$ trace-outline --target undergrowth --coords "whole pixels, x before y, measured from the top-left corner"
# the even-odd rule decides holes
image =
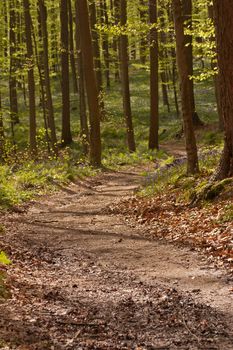
[[[80,131],[79,123],[78,102],[76,94],[71,94],[71,119],[73,142],[68,150],[62,151],[58,159],[47,156],[47,147],[45,141],[45,131],[43,127],[42,109],[38,107],[38,132],[39,156],[36,161],[31,160],[27,148],[27,137],[29,128],[28,121],[28,113],[24,105],[23,98],[19,96],[20,124],[16,125],[14,130],[15,142],[18,148],[17,152],[7,145],[7,158],[4,164],[0,166],[0,208],[8,208],[22,203],[46,192],[55,190],[59,183],[66,184],[78,177],[95,175],[99,171],[89,166],[85,158],[83,160],[81,141],[79,137]],[[137,69],[133,65],[130,69],[130,80],[132,111],[137,150],[134,154],[127,151],[125,124],[122,108],[121,90],[119,84],[112,81],[111,89],[106,91],[104,95],[105,109],[105,117],[101,124],[103,159],[103,167],[117,169],[123,165],[143,164],[147,162],[154,161],[166,164],[172,163],[174,159],[168,157],[163,151],[148,151],[148,143],[150,108],[149,79],[149,73],[143,69]],[[217,123],[214,93],[212,82],[196,83],[197,95],[197,112],[206,125]],[[174,140],[181,129],[181,118],[177,118],[172,90],[168,89],[171,110],[169,113],[160,98],[160,126],[159,130],[160,142]],[[167,186],[183,184],[187,191],[197,179],[186,178],[185,171],[185,164],[177,164],[175,168],[168,169],[155,179],[156,184],[151,184],[143,191],[147,193],[162,190]],[[220,144],[222,138],[221,133],[216,133],[216,128],[209,130],[208,128],[200,131],[199,139],[207,146]],[[54,97],[54,107],[58,139],[60,138],[61,132],[60,114],[61,108],[61,94],[57,93],[59,81],[53,79]],[[7,100],[3,103],[3,109],[7,139],[11,140],[11,125],[6,116]],[[212,164],[202,164],[201,174],[212,173]],[[20,151],[24,149],[24,154]]]
[[[85,162],[80,160],[77,162],[70,151],[66,150],[61,152],[59,158],[49,157],[45,153],[40,155],[36,160],[31,159],[30,155],[26,152],[23,153],[15,159],[11,157],[7,158],[4,164],[0,165],[0,208],[9,208],[30,200],[47,192],[56,190],[60,184],[67,185],[70,181],[74,181],[76,178],[80,178],[88,176],[94,176],[100,171],[92,167]]]
[[[173,157],[167,157],[160,161],[160,162],[153,174],[145,174],[145,179],[144,184],[137,194],[140,196],[152,196],[166,192],[173,192],[176,194],[177,202],[181,201],[186,203],[190,202],[197,191],[201,191],[208,183],[210,177],[215,170],[218,164],[221,152],[221,148],[217,147],[213,147],[212,149],[202,149],[199,154],[199,158],[200,172],[195,175],[187,175],[186,168],[187,170],[187,160],[185,156],[177,159]],[[216,196],[225,186],[221,187],[221,184],[218,184],[216,190]],[[207,200],[213,198],[206,198]]]
[[[2,267],[6,266],[11,264],[11,262],[7,256],[3,251],[0,251],[0,302],[2,298],[3,299],[6,299],[9,295],[9,291],[6,284],[6,273]]]

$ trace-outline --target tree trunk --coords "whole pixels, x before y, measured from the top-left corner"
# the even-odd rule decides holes
[[[26,44],[27,48],[27,58],[28,80],[29,100],[30,118],[29,116],[30,134],[30,147],[31,153],[35,155],[37,151],[36,138],[36,113],[35,94],[35,90],[34,67],[33,46],[32,42],[31,21],[30,9],[30,5],[29,0],[23,0],[24,9],[25,25]]]
[[[70,100],[69,77],[69,41],[68,18],[68,0],[61,0],[60,7],[61,34],[61,78],[62,100],[62,146],[68,146],[72,141],[72,137],[70,127]]]
[[[87,0],[76,0],[76,6],[78,15],[80,36],[80,43],[83,59],[83,67],[85,79],[87,96],[88,104],[89,108],[90,128],[90,161],[92,165],[101,165],[101,148],[100,125],[100,108],[99,104],[97,83],[95,71],[94,66],[94,59],[92,43],[91,30],[89,21],[88,6]]]
[[[219,117],[219,130],[223,131],[224,128],[223,123],[223,119],[221,114],[220,95],[219,89],[218,76],[216,75],[214,75],[214,83],[216,100],[218,117]],[[209,5],[208,7],[208,11],[209,17],[212,21],[214,21],[213,6],[214,5]],[[214,59],[211,63],[212,69],[214,69],[218,66],[217,65]],[[214,37],[213,35],[212,40],[215,41],[215,36]]]
[[[187,171],[189,174],[193,174],[197,173],[199,169],[198,164],[198,159],[196,141],[192,119],[193,115],[193,110],[190,97],[191,91],[191,87],[189,77],[189,69],[187,55],[187,51],[185,46],[184,23],[184,18],[182,13],[182,9],[181,0],[172,0],[175,29],[176,35],[176,51],[178,70],[180,81],[181,93],[182,109],[184,129],[185,139],[186,143],[187,159]]]
[[[216,173],[215,179],[223,179],[227,177],[233,176],[233,92],[232,88],[233,74],[233,63],[232,59],[233,53],[233,8],[231,0],[214,0],[214,12],[216,31],[219,75],[218,77],[219,87],[219,93],[221,112],[223,118],[225,135],[223,156],[222,156],[219,167]]]
[[[129,151],[133,153],[136,149],[134,137],[134,133],[133,126],[131,109],[130,94],[129,82],[128,61],[128,38],[126,34],[122,34],[120,38],[120,55],[121,75],[121,79],[123,99],[123,103],[124,113],[126,124],[127,139]],[[120,5],[120,22],[123,29],[127,23],[127,4],[126,0],[121,0]]]
[[[94,0],[89,1],[90,22],[91,28],[92,41],[94,57],[94,63],[97,81],[98,97],[100,106],[101,118],[102,120],[105,113],[104,110],[103,89],[102,69],[101,58],[100,50],[99,37],[98,33],[96,29],[97,19],[96,9],[96,5]]]
[[[90,17],[91,31],[93,43],[94,60],[97,82],[98,91],[99,95],[101,94],[102,90],[102,84],[103,86],[102,79],[102,70],[100,53],[99,36],[96,29],[97,20],[96,9],[96,5],[94,0],[91,0],[89,4]]]
[[[32,33],[34,46],[35,54],[35,58],[38,70],[40,86],[40,105],[42,106],[43,112],[44,123],[45,133],[47,143],[48,153],[50,153],[50,138],[48,129],[47,112],[46,102],[45,89],[44,67],[43,58],[43,43],[41,27],[41,21],[39,7],[39,1],[41,0],[38,0],[37,4],[38,6],[38,41],[37,39],[32,25]]]
[[[148,44],[147,39],[145,34],[144,33],[141,35],[140,42],[140,46],[139,50],[140,56],[140,61],[143,66],[146,62],[146,48]],[[147,4],[145,0],[139,0],[139,10],[140,20],[142,24],[148,23],[147,22],[147,12],[146,7],[147,9]]]
[[[193,75],[193,52],[192,39],[192,35],[185,35],[185,48],[187,57],[188,69],[189,79],[190,83],[190,99],[192,110],[192,118],[194,126],[201,126],[204,124],[203,123],[200,119],[196,111],[195,101],[194,90],[194,86],[193,79],[190,79]],[[192,29],[192,0],[182,0],[182,6],[183,10],[184,20],[189,28],[190,29]]]
[[[16,52],[17,48],[16,32],[16,23],[15,2],[11,0],[9,2],[9,16],[10,20],[9,27],[9,43],[10,65],[9,85],[10,95],[10,107],[11,123],[15,124],[19,123],[18,110],[17,86],[16,74],[17,66],[17,60],[15,57]]]
[[[87,155],[89,150],[89,143],[90,143],[88,126],[87,117],[86,107],[85,92],[85,85],[83,67],[83,59],[81,50],[80,39],[80,33],[78,15],[77,2],[76,0],[75,7],[75,13],[76,11],[75,21],[76,25],[75,36],[77,55],[78,80],[79,103],[80,121],[80,136],[82,141],[83,151],[84,155]]]
[[[118,82],[119,82],[120,78],[119,65],[119,41],[118,37],[114,37],[113,40],[114,61],[115,63],[115,81]],[[120,0],[113,0],[114,8],[114,25],[119,25],[120,21]]]
[[[4,162],[5,149],[4,145],[5,147],[5,138],[4,131],[3,118],[2,107],[2,103],[1,90],[0,92],[0,162]]]
[[[43,61],[44,77],[44,81],[46,96],[46,103],[48,119],[48,124],[49,136],[51,140],[52,146],[54,152],[57,153],[57,140],[55,126],[54,115],[54,111],[52,97],[50,79],[49,65],[48,42],[47,19],[47,9],[45,5],[44,0],[38,0],[39,2],[39,10],[40,14],[41,26],[43,46]]]
[[[103,32],[102,41],[102,46],[104,59],[105,67],[104,71],[105,75],[106,83],[107,88],[110,88],[110,62],[109,45],[109,41],[108,34],[104,33]],[[100,0],[101,14],[101,25],[107,26],[106,27],[107,29],[109,25],[109,21],[108,17],[106,0]]]
[[[173,89],[174,97],[176,112],[177,120],[180,116],[180,111],[178,99],[177,92],[177,69],[175,60],[176,58],[176,53],[174,48],[173,47],[171,52],[172,60],[172,79]]]
[[[159,147],[158,133],[159,127],[159,99],[158,76],[158,34],[156,26],[157,22],[157,0],[149,0],[149,17],[150,23],[153,27],[150,30],[150,121],[149,144],[149,149],[158,149]]]
[[[72,8],[72,4],[71,0],[68,0],[69,21],[69,32],[70,54],[70,60],[72,75],[73,85],[73,89],[74,93],[78,93],[78,85],[76,69],[75,60],[74,47],[74,43],[73,24],[73,17]]]
[[[160,66],[161,73],[160,73],[162,89],[163,101],[164,106],[167,106],[168,113],[170,113],[170,107],[168,91],[167,87],[168,85],[168,81],[166,71],[168,58],[166,46],[167,42],[166,30],[166,26],[164,18],[164,14],[161,10],[158,15],[160,18],[160,24],[161,28],[160,35],[160,48],[159,52],[160,60]]]

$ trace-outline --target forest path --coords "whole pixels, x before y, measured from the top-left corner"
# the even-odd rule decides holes
[[[2,318],[0,322],[0,339],[11,342],[13,338],[16,345],[25,347],[9,347],[9,349],[102,349],[233,349],[232,327],[233,323],[232,296],[231,288],[226,276],[219,271],[209,267],[205,257],[188,249],[148,239],[143,236],[140,227],[128,225],[122,216],[109,213],[108,206],[133,193],[142,181],[141,173],[143,168],[116,172],[106,172],[94,179],[78,181],[57,193],[32,204],[25,213],[15,213],[7,217],[9,232],[5,238],[11,244],[18,247],[20,256],[19,262],[11,268],[13,288],[13,297],[0,307]]]

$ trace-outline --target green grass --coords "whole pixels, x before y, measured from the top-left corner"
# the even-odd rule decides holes
[[[138,195],[143,197],[148,196],[152,196],[165,193],[170,193],[174,192],[176,196],[178,202],[180,201],[188,203],[193,197],[196,192],[199,191],[206,186],[207,183],[210,176],[216,168],[219,161],[220,155],[212,154],[210,152],[210,155],[206,154],[204,158],[199,162],[200,168],[200,172],[194,176],[187,175],[187,166],[186,162],[180,164],[176,164],[166,168],[163,171],[163,167],[166,165],[172,164],[174,159],[172,156],[165,155],[164,159],[161,159],[159,169],[153,174],[145,174],[145,179],[144,186],[139,190]],[[201,154],[203,154],[208,150],[203,149]]]
[[[231,222],[233,221],[233,204],[229,204],[225,206],[223,214],[221,216],[218,221],[222,223]]]
[[[28,155],[28,111],[24,107],[22,95],[19,94],[20,124],[15,127],[15,135],[18,152],[14,153],[10,144],[6,146],[9,150],[6,164],[0,166],[0,207],[5,208],[16,205],[56,188],[57,183],[67,183],[79,176],[94,175],[98,171],[88,166],[87,161],[82,155],[82,148],[79,135],[78,97],[71,92],[71,123],[74,142],[69,149],[62,153],[60,159],[47,158],[42,112],[37,100],[38,139],[40,152],[38,161],[31,161]],[[149,75],[148,71],[131,66],[130,71],[130,83],[132,111],[137,151],[129,154],[127,146],[120,85],[111,80],[111,89],[105,92],[104,98],[106,113],[106,119],[101,123],[103,158],[103,166],[109,168],[117,168],[122,165],[140,164],[162,158],[169,162],[164,152],[148,151],[149,118],[150,112]],[[195,84],[197,111],[203,122],[217,125],[216,107],[212,80]],[[176,117],[172,88],[170,87],[169,93],[171,109],[171,113],[167,113],[167,107],[162,105],[162,98],[160,98],[160,142],[174,140],[176,134],[181,130],[181,120]],[[198,132],[199,143],[209,146],[214,145],[220,146],[222,142],[222,134],[214,128],[210,129],[206,128]],[[53,79],[53,98],[58,140],[61,134],[61,97],[59,80]],[[157,188],[169,186],[169,182],[174,183],[186,172],[184,167],[162,176],[165,178],[158,180]],[[11,135],[8,111],[9,107],[9,100],[3,96],[8,94],[7,84],[2,92],[3,100],[3,116],[7,139],[11,139]],[[204,171],[211,173],[211,165],[202,164]]]
[[[1,264],[2,266],[6,265],[10,265],[11,263],[11,262],[7,256],[3,251],[0,251],[0,302],[2,298],[3,299],[7,299],[5,298],[9,297],[9,291],[6,284],[6,273],[1,268]]]
[[[54,191],[58,189],[58,185],[62,184],[66,185],[77,178],[96,175],[100,170],[93,168],[87,164],[79,164],[70,156],[68,151],[64,151],[62,156],[57,159],[42,159],[35,161],[25,158],[19,162],[11,163],[0,166],[0,208],[8,208],[22,203],[50,191]]]

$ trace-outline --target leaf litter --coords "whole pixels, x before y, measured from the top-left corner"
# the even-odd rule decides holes
[[[125,262],[122,266],[122,252],[130,227],[122,224],[122,216],[107,213],[113,200],[121,213],[136,217],[143,235],[142,225],[147,221],[159,228],[159,237],[170,234],[175,240],[181,228],[187,232],[189,222],[188,215],[179,227],[176,215],[183,213],[183,208],[177,208],[160,198],[159,207],[155,202],[149,206],[135,198],[119,203],[118,198],[120,189],[122,197],[128,194],[132,177],[121,173],[103,175],[97,184],[93,181],[87,195],[83,189],[75,185],[73,195],[66,195],[62,192],[39,203],[31,206],[24,212],[3,215],[2,219],[8,232],[1,239],[0,248],[8,254],[13,264],[6,267],[8,275],[7,283],[11,292],[11,296],[0,304],[0,348],[7,350],[77,350],[94,349],[105,350],[109,349],[118,350],[130,349],[139,350],[161,349],[166,350],[180,349],[184,350],[209,349],[232,349],[233,340],[231,331],[224,314],[205,304],[196,301],[193,293],[183,292],[175,288],[173,282],[168,285],[144,280]],[[138,247],[145,241],[137,240],[128,251],[133,257],[137,241]],[[193,216],[196,225],[201,225],[194,210],[189,214]],[[103,250],[108,239],[110,248],[109,254]],[[220,243],[228,246],[228,241],[223,234]],[[176,223],[176,229],[172,231],[171,222]],[[114,227],[116,232],[111,235],[109,228]],[[116,187],[121,179],[123,188]],[[90,221],[90,209],[95,213]],[[127,235],[122,237],[123,227]],[[135,254],[137,262],[141,254]],[[78,231],[74,228],[83,225]],[[215,240],[216,248],[220,242]],[[114,185],[112,192],[108,189]],[[212,235],[217,236],[215,230]],[[117,228],[121,234],[120,239]]]

